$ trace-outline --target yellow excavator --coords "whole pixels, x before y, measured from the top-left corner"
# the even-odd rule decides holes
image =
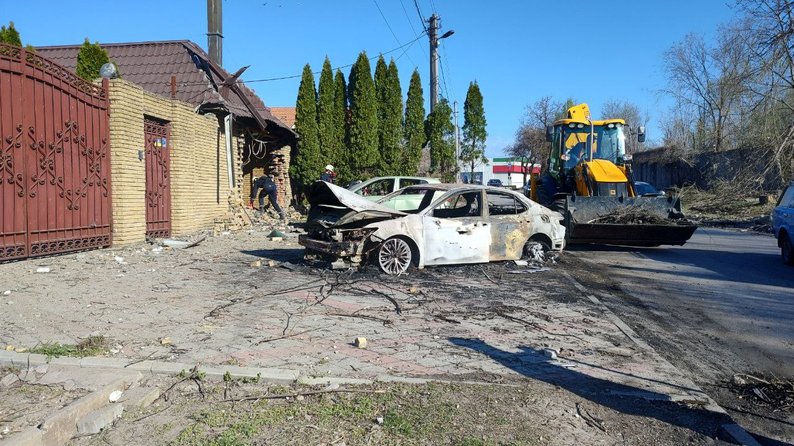
[[[679,197],[672,195],[641,196],[637,194],[631,170],[631,156],[627,151],[627,126],[623,119],[591,120],[588,104],[578,104],[568,109],[564,119],[559,119],[546,129],[546,138],[552,145],[546,169],[540,176],[533,174],[531,178],[530,199],[562,213],[567,231],[567,243],[587,243],[638,246],[683,245],[692,235],[697,227],[683,218]],[[638,142],[644,142],[644,129],[639,127],[636,133]]]

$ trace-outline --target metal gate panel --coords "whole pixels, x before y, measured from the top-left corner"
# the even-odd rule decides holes
[[[1,159],[5,167],[0,188],[3,224],[0,234],[0,260],[57,253],[111,245],[110,177],[107,81],[100,87],[84,81],[69,71],[45,59],[21,49],[0,45],[0,130],[5,154]]]
[[[146,208],[147,238],[158,238],[169,237],[171,233],[171,204],[170,181],[170,124],[146,117],[144,121],[146,177]]]

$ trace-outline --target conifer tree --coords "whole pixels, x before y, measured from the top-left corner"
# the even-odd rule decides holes
[[[403,111],[402,102],[402,92],[396,64],[392,58],[389,64],[386,79],[386,89],[383,100],[384,118],[379,124],[382,148],[381,157],[383,171],[393,175],[400,174],[404,168],[402,154]]]
[[[336,117],[335,102],[336,88],[330,60],[326,56],[320,76],[318,92],[318,121],[319,143],[320,149],[319,153],[321,161],[326,164],[333,164],[338,157],[338,153],[341,149],[341,142],[336,137]]]
[[[457,164],[455,158],[454,131],[454,126],[452,122],[452,111],[447,100],[443,98],[437,104],[433,111],[429,116],[426,124],[427,138],[430,148],[431,170],[435,176],[439,177],[445,182],[454,182],[457,171]]]
[[[369,63],[366,52],[361,52],[351,70],[348,87],[350,108],[349,145],[349,160],[352,168],[356,175],[366,177],[377,176],[379,162],[377,104],[374,84]]]
[[[291,180],[298,185],[297,189],[304,194],[308,192],[308,186],[322,174],[322,162],[320,158],[320,146],[317,119],[317,94],[315,89],[314,78],[310,65],[306,64],[304,68],[296,102],[296,112],[295,129],[299,136],[294,158],[290,167]]]
[[[339,150],[335,156],[337,157],[328,162],[337,168],[337,174],[342,181],[349,179],[351,171],[348,165],[347,146],[348,105],[346,80],[343,73],[339,70],[337,70],[334,81],[335,86],[334,105],[334,138],[338,143]]]
[[[0,42],[8,44],[13,46],[20,47],[22,46],[21,38],[19,33],[16,29],[14,25],[13,21],[10,21],[7,28],[4,24],[0,29]]]
[[[100,77],[100,69],[105,63],[109,63],[110,61],[107,51],[102,48],[97,41],[93,44],[86,38],[78,53],[77,58],[76,74],[83,79],[90,81]]]
[[[401,173],[408,175],[416,175],[418,172],[422,155],[422,151],[426,141],[425,124],[425,114],[423,93],[420,76],[416,68],[412,74],[407,95],[403,138],[404,142],[404,155],[403,170]]]
[[[460,156],[460,160],[464,162],[471,172],[471,178],[474,178],[474,169],[479,164],[484,164],[488,162],[485,156],[485,143],[487,136],[486,121],[482,94],[476,81],[470,83],[464,104],[464,119],[462,144]]]

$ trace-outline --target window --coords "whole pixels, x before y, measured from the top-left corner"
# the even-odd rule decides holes
[[[481,194],[478,190],[472,192],[462,193],[453,195],[437,205],[433,212],[433,217],[440,218],[450,218],[473,217],[477,217],[482,215]]]
[[[427,181],[416,179],[408,178],[404,178],[400,180],[400,188],[421,184],[425,184],[426,182]]]
[[[386,195],[390,193],[394,190],[394,178],[385,179],[376,181],[370,184],[363,187],[356,191],[357,194],[365,196],[381,196]]]
[[[486,193],[489,212],[489,216],[508,215],[513,215],[521,213],[527,210],[527,207],[515,197],[510,194],[504,193],[488,192]]]
[[[794,185],[790,185],[787,190],[783,193],[778,201],[777,206],[790,207],[794,207]]]

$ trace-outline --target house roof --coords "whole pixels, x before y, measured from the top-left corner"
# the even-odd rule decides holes
[[[296,107],[270,107],[270,110],[273,115],[291,128],[294,128],[296,117]]]
[[[147,91],[165,97],[171,97],[171,76],[176,78],[175,98],[193,105],[200,111],[210,112],[219,110],[229,112],[237,116],[254,119],[262,129],[275,136],[296,136],[290,127],[272,114],[270,110],[254,92],[241,82],[232,82],[230,73],[209,60],[209,56],[195,43],[187,40],[100,44],[107,51],[110,58],[118,67],[122,78],[135,84]],[[36,47],[36,53],[71,70],[76,70],[77,56],[81,45]]]

